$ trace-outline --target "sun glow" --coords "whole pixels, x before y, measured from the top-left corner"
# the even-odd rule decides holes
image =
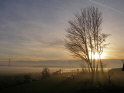
[[[99,58],[104,59],[106,55],[107,54],[103,52],[100,56],[98,53],[92,54],[92,57],[91,54],[90,55],[90,59],[91,57],[94,59],[101,59]]]

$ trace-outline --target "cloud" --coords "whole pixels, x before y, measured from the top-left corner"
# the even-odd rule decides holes
[[[101,6],[105,8],[107,8],[120,14],[124,14],[124,12],[114,8],[104,4],[95,0],[89,0],[90,2]]]

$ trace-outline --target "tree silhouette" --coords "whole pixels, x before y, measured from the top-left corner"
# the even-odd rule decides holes
[[[123,59],[121,60],[123,64],[122,71],[124,71],[124,60]]]
[[[66,43],[65,45],[68,50],[72,53],[74,57],[80,58],[84,63],[85,61],[90,70],[93,74],[97,72],[99,67],[100,67],[102,72],[103,72],[103,67],[101,59],[101,56],[104,50],[104,49],[108,44],[104,43],[106,42],[106,39],[109,35],[101,32],[102,14],[99,10],[99,9],[92,6],[91,7],[85,8],[80,11],[80,13],[75,15],[75,19],[68,21],[69,25],[68,29],[66,30],[67,32],[66,38]],[[95,54],[98,54],[99,56],[99,60],[98,58],[96,63],[96,59],[94,57]]]

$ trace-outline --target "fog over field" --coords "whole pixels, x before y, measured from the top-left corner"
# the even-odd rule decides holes
[[[71,68],[76,67],[74,68],[80,67],[80,64],[83,63],[79,60],[52,60],[38,61],[16,61],[12,60],[9,64],[9,61],[7,60],[5,61],[0,61],[0,67],[4,66],[8,66],[23,67],[70,67],[68,68],[73,67]],[[105,68],[118,68],[122,67],[122,63],[120,59],[104,59],[103,61],[102,59]]]
[[[7,59],[6,61],[0,61],[0,74],[17,74],[32,73],[37,73],[41,72],[44,67],[48,67],[49,68],[51,72],[53,72],[60,69],[63,69],[63,72],[68,72],[72,71],[76,70],[75,71],[80,68],[81,68],[81,64],[82,62],[78,60],[54,60],[38,61],[17,61],[11,60],[10,63]],[[122,63],[120,59],[105,59],[103,60],[104,68],[110,68],[108,69],[115,68],[122,68]]]

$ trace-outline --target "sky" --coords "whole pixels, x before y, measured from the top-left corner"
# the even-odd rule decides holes
[[[73,59],[73,58],[69,52],[64,46],[64,41],[66,33],[65,29],[68,27],[68,21],[74,18],[74,14],[79,12],[81,8],[82,9],[87,7],[92,6],[98,7],[101,12],[102,10],[103,16],[102,31],[107,34],[111,34],[107,41],[107,42],[111,44],[105,49],[106,57],[104,58],[109,59],[120,59],[124,58],[124,42],[123,44],[124,38],[124,0],[0,0],[0,60],[6,60],[9,58],[11,58],[15,60],[62,60]]]

